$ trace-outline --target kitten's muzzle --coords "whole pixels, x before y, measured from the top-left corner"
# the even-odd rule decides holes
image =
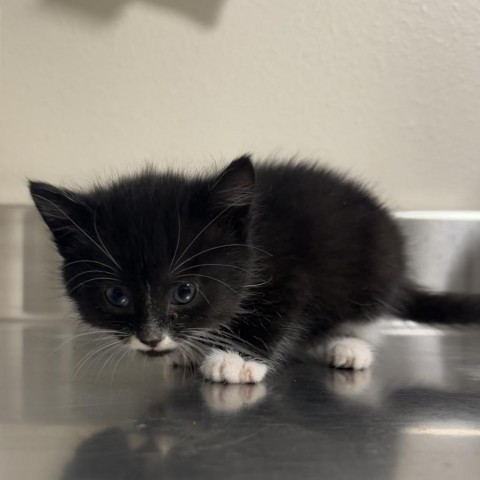
[[[132,335],[128,343],[131,349],[145,353],[161,353],[174,351],[178,344],[166,333],[157,332],[148,334],[143,332],[139,332],[135,335]]]

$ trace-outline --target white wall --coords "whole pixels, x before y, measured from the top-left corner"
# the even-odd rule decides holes
[[[0,203],[28,202],[24,182],[25,175],[54,182],[81,182],[93,176],[130,169],[150,158],[159,164],[170,162],[194,169],[210,163],[212,158],[221,161],[248,150],[260,156],[275,154],[312,156],[367,178],[394,208],[480,208],[480,2],[476,0],[135,0],[1,0],[2,74]]]

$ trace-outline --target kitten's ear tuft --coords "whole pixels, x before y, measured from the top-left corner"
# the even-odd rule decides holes
[[[78,195],[72,191],[54,186],[43,182],[29,181],[29,190],[36,207],[58,243],[59,237],[59,233],[75,229],[75,225],[78,221],[79,216],[86,211],[86,207]]]
[[[210,189],[213,193],[216,203],[221,206],[244,207],[249,207],[252,201],[255,182],[255,171],[249,155],[243,155],[230,163],[215,179]]]

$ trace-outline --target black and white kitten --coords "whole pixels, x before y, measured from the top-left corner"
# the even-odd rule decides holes
[[[30,181],[30,192],[63,258],[63,276],[68,293],[87,324],[114,332],[128,346],[147,355],[167,357],[174,363],[198,363],[205,378],[216,382],[257,383],[286,359],[303,354],[321,355],[334,367],[359,369],[368,368],[373,360],[369,343],[354,337],[356,329],[386,314],[428,323],[474,323],[480,319],[480,301],[478,297],[424,293],[407,280],[402,237],[387,210],[361,185],[323,168],[297,163],[252,165],[250,158],[243,155],[217,174],[188,177],[171,171],[159,172],[152,168],[85,191],[74,191]]]

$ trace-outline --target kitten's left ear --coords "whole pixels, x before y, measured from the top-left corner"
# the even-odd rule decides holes
[[[58,227],[64,227],[64,224],[71,222],[68,217],[75,217],[78,210],[83,209],[84,206],[77,194],[64,188],[59,188],[47,183],[33,181],[29,180],[29,190],[35,205],[52,232]]]
[[[79,225],[85,223],[90,216],[86,206],[77,193],[63,188],[59,188],[46,183],[40,182],[29,181],[29,187],[32,198],[38,210],[51,232],[54,240],[60,253],[65,256],[68,250],[80,239],[84,239]]]
[[[249,155],[243,155],[230,163],[216,178],[210,188],[210,190],[217,206],[240,208],[249,208],[252,202],[255,182],[255,172]]]

